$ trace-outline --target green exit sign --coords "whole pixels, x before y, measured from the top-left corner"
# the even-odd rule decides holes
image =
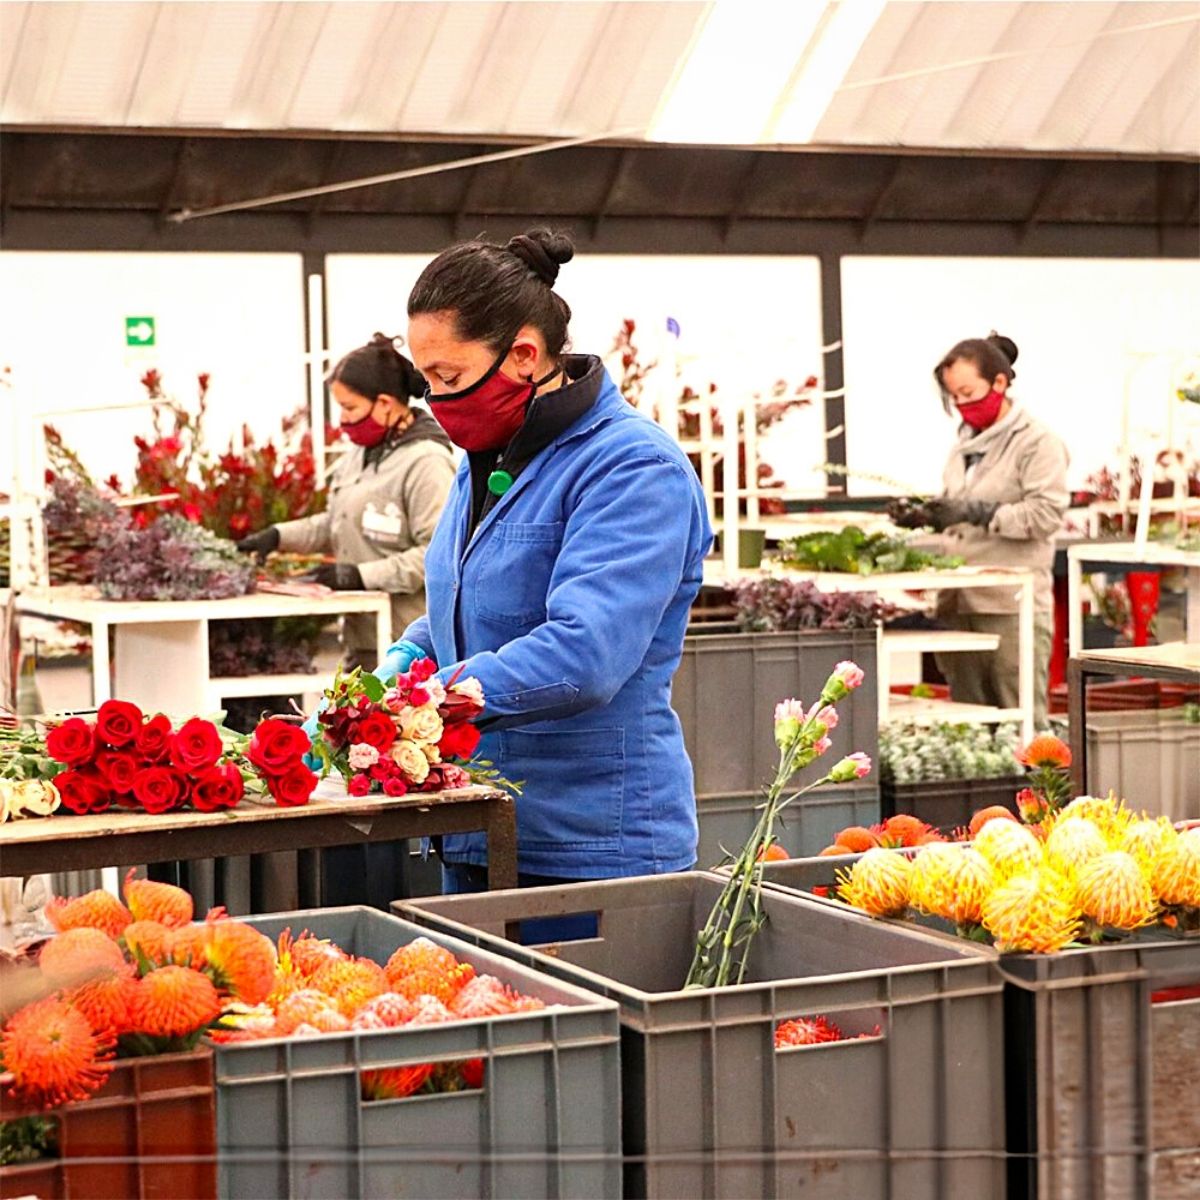
[[[150,347],[156,344],[156,323],[154,317],[142,316],[125,317],[125,337],[126,345],[130,347]]]

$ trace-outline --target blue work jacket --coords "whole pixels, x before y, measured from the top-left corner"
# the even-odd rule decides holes
[[[525,788],[517,803],[519,870],[567,878],[604,878],[687,869],[696,861],[697,829],[693,774],[669,695],[692,603],[702,582],[702,564],[713,539],[702,490],[691,463],[668,433],[627,404],[596,359],[591,368],[603,375],[595,404],[531,460],[470,536],[471,484],[468,462],[462,464],[425,559],[428,612],[404,633],[442,665],[443,682],[459,672],[479,679],[485,693],[484,735],[477,755]],[[486,863],[486,839],[481,833],[445,837],[442,856],[450,863]]]

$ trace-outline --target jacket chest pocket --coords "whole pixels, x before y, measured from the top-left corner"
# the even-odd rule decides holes
[[[546,600],[554,567],[561,549],[563,530],[563,522],[522,523],[500,521],[484,534],[488,543],[480,549],[476,567],[473,599],[476,613],[483,619],[514,627],[532,627],[546,620]]]
[[[361,519],[361,527],[364,538],[373,545],[385,550],[394,550],[402,547],[405,543],[405,523],[403,511],[393,500],[382,504],[368,502],[363,511]]]

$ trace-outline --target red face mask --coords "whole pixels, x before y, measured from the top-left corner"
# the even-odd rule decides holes
[[[374,404],[365,416],[355,422],[342,424],[341,428],[346,437],[354,444],[368,448],[379,444],[385,439],[388,433],[388,426],[381,424],[373,418]]]
[[[983,398],[977,401],[956,401],[956,406],[963,421],[978,432],[993,426],[998,417],[1005,398],[1004,394],[993,389]]]
[[[433,395],[427,384],[425,397],[432,413],[453,443],[469,452],[498,450],[508,445],[523,423],[527,407],[539,388],[560,374],[560,367],[539,381],[512,380],[499,369],[510,351],[505,350],[480,380],[466,388],[451,394]]]

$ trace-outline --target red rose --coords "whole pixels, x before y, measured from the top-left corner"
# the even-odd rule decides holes
[[[189,772],[199,772],[214,766],[222,754],[223,748],[221,737],[213,723],[199,718],[191,718],[170,738],[170,759],[176,767]]]
[[[72,717],[47,733],[46,744],[47,753],[53,758],[70,767],[76,767],[90,762],[95,754],[96,744],[94,730],[89,723],[77,717]]]
[[[186,784],[178,775],[168,768],[160,766],[154,766],[142,770],[135,776],[133,789],[136,799],[148,813],[157,815],[168,811],[181,805],[186,796]]]
[[[396,765],[391,758],[386,756],[379,759],[377,763],[370,768],[369,775],[371,779],[381,782],[397,773]]]
[[[268,785],[272,795],[278,806],[297,806],[307,804],[318,782],[318,776],[302,763],[297,763],[281,774],[271,779]]]
[[[84,814],[105,811],[111,804],[111,791],[101,776],[90,770],[71,770],[59,774],[53,781],[61,799],[63,807],[75,814]]]
[[[113,748],[121,748],[135,741],[143,722],[143,714],[137,706],[129,702],[116,700],[108,700],[101,705],[98,712],[96,724],[97,735],[100,741]]]
[[[307,734],[297,726],[276,718],[269,718],[258,725],[249,743],[248,756],[251,763],[268,775],[277,775],[289,770],[308,752],[311,744]]]
[[[357,796],[364,796],[370,791],[372,784],[371,778],[368,774],[360,773],[353,776],[346,787],[350,795]]]
[[[354,741],[372,746],[382,753],[389,749],[396,740],[397,732],[396,726],[389,716],[381,712],[373,712],[358,722],[354,735]]]
[[[113,792],[120,796],[126,796],[132,791],[134,779],[140,765],[134,755],[127,751],[101,751],[96,758],[96,767]]]
[[[209,812],[237,807],[244,795],[244,782],[240,771],[231,763],[215,765],[202,772],[193,782],[191,790],[191,802],[198,811]]]
[[[168,757],[170,749],[171,722],[164,714],[158,714],[148,720],[136,736],[135,745],[138,755],[147,762],[154,763],[163,761]]]
[[[439,743],[439,750],[443,759],[457,758],[468,762],[477,749],[481,736],[477,727],[469,722],[459,722],[446,727]]]
[[[383,782],[383,789],[386,795],[393,797],[403,796],[407,793],[408,789],[406,784],[400,776],[396,775],[390,775]]]
[[[433,677],[437,672],[438,668],[436,662],[431,658],[426,657],[415,660],[411,665],[408,672],[415,683],[422,683]]]

